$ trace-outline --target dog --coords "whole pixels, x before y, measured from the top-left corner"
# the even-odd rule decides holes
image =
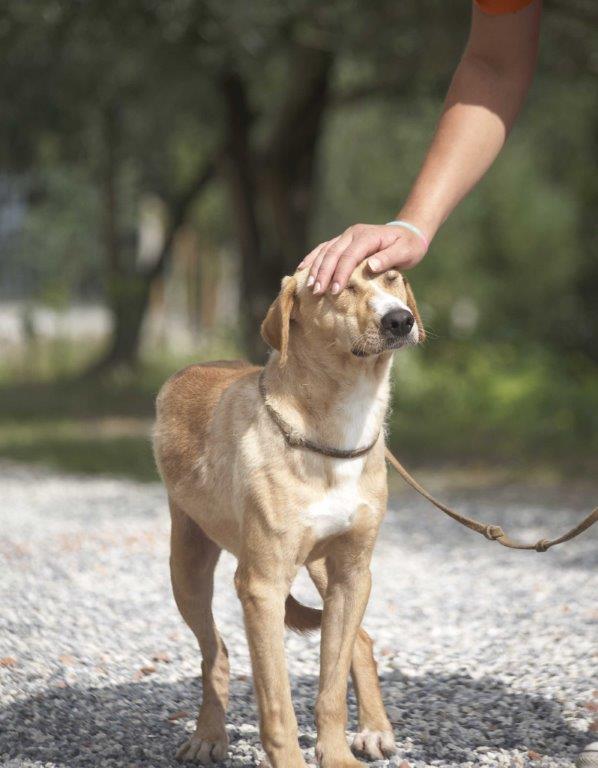
[[[260,719],[260,738],[273,768],[302,768],[306,765],[300,749],[284,654],[284,625],[300,632],[321,627],[321,669],[315,713],[317,728],[316,756],[322,768],[354,768],[363,764],[353,754],[346,740],[348,674],[352,675],[359,706],[359,731],[352,744],[355,753],[377,760],[395,751],[392,729],[381,698],[371,639],[360,626],[370,592],[370,559],[387,503],[384,424],[389,402],[391,360],[395,350],[424,341],[425,332],[408,281],[396,270],[374,275],[365,264],[356,267],[346,289],[338,295],[315,295],[308,287],[306,270],[286,278],[260,329],[272,352],[264,369],[236,360],[192,365],[173,375],[158,393],[154,445],[155,460],[167,491],[172,521],[170,570],[175,601],[184,619],[195,634],[202,654],[203,697],[194,734],[177,751],[178,760],[205,763],[225,759],[228,747],[225,720],[228,699],[229,665],[226,647],[215,625],[212,612],[213,574],[222,548],[236,556],[238,563],[234,583],[242,605]],[[301,566],[306,567],[324,601],[322,611],[300,605],[289,592]]]

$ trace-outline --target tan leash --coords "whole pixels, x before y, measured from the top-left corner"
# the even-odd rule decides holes
[[[551,547],[572,539],[591,527],[598,519],[598,506],[575,527],[555,540],[541,539],[534,544],[527,544],[515,541],[505,534],[500,526],[482,523],[459,513],[437,500],[412,477],[388,448],[384,448],[386,459],[412,488],[437,508],[462,525],[482,535],[490,541],[496,541],[503,546],[514,549],[544,552]],[[261,371],[258,383],[258,388],[268,415],[281,432],[289,447],[311,451],[328,457],[340,459],[352,459],[360,457],[368,453],[378,441],[380,434],[368,445],[360,449],[347,450],[316,444],[296,432],[269,403],[264,378],[264,370]]]
[[[483,523],[468,517],[443,504],[436,499],[413,478],[387,447],[384,453],[387,460],[395,469],[407,484],[438,509],[462,525],[482,535],[488,540],[495,541],[507,548],[523,550],[534,550],[538,552],[546,552],[549,548],[573,539],[588,529],[598,521],[598,506],[576,526],[561,536],[553,540],[541,539],[534,544],[526,544],[512,539],[497,525]]]

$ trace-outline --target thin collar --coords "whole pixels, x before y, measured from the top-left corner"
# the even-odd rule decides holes
[[[265,369],[262,369],[259,377],[258,388],[268,414],[272,420],[280,430],[288,446],[294,448],[298,448],[311,451],[328,457],[340,459],[349,459],[358,458],[368,453],[378,441],[380,433],[378,433],[373,441],[368,445],[362,448],[352,449],[342,449],[326,446],[322,446],[297,433],[295,429],[285,421],[279,413],[270,405],[265,384]]]

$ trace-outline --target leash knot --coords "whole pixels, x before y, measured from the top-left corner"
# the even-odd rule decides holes
[[[535,548],[534,546],[536,552],[541,553],[541,552],[545,552],[549,549],[550,545],[550,541],[546,539],[541,539],[536,543]]]
[[[487,539],[492,541],[497,540],[505,536],[504,532],[501,527],[497,525],[492,525],[490,524],[485,526],[483,533]]]

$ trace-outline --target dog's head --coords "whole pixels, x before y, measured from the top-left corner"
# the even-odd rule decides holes
[[[372,273],[364,262],[355,269],[345,289],[335,297],[329,293],[319,296],[314,294],[306,284],[308,272],[304,270],[283,279],[280,293],[269,309],[261,328],[263,338],[273,348],[279,350],[281,364],[285,363],[294,331],[301,331],[304,343],[317,344],[322,348],[349,353],[356,358],[366,358],[383,354],[424,341],[425,332],[410,285],[400,272],[392,270],[380,274]]]

